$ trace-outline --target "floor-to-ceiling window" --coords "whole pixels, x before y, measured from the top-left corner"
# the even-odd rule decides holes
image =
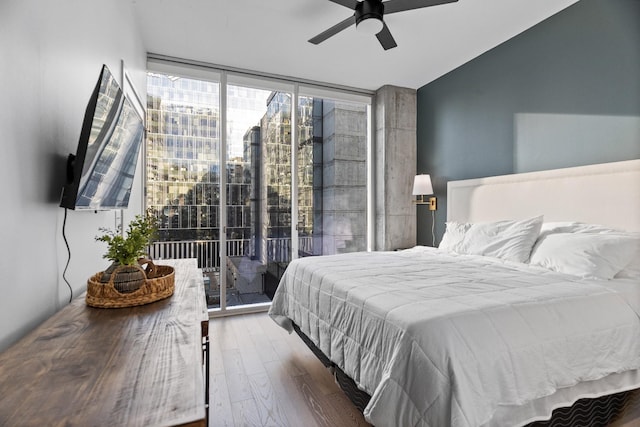
[[[268,305],[282,275],[291,260],[303,256],[326,255],[367,249],[367,152],[370,123],[370,96],[342,91],[334,91],[272,78],[262,78],[229,71],[151,61],[148,76],[148,139],[146,149],[146,204],[159,218],[161,239],[152,246],[152,256],[159,258],[196,258],[204,275],[208,302],[211,309],[224,311]]]
[[[298,129],[297,168],[298,186],[297,190],[298,208],[299,255],[303,256],[362,251],[367,250],[367,183],[368,107],[365,103],[333,99],[317,96],[300,96],[298,102]]]
[[[228,203],[237,206],[227,210],[227,242],[235,242],[241,238],[245,247],[226,256],[227,301],[228,305],[243,305],[269,302],[274,294],[267,286],[266,275],[278,270],[279,266],[291,260],[291,110],[292,94],[288,87],[254,79],[241,79],[242,83],[233,83],[238,79],[231,75],[227,85],[227,127],[226,137],[228,178],[236,180],[229,184]],[[242,170],[242,174],[235,172],[238,168]]]

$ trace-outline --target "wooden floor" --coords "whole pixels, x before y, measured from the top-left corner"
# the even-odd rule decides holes
[[[332,427],[369,426],[362,415],[349,400],[335,383],[331,374],[307,347],[295,333],[290,335],[271,320],[266,313],[260,313],[210,319],[211,356],[210,401],[210,427],[229,426],[256,426],[299,427],[328,426]]]
[[[260,313],[210,319],[210,333],[211,343],[210,414],[209,427],[234,426],[312,427],[317,426],[337,427],[370,426],[336,384],[331,374],[319,361],[295,333],[289,334],[273,322],[266,313]],[[629,405],[622,418],[608,427],[640,427],[640,398]]]

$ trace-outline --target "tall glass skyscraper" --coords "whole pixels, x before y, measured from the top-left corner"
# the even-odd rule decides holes
[[[149,72],[147,89],[146,206],[159,218],[159,242],[153,246],[158,258],[198,258],[199,266],[206,272],[218,271],[221,264],[220,237],[224,229],[228,269],[227,276],[228,296],[244,292],[270,295],[292,257],[292,225],[298,232],[296,257],[366,250],[366,185],[367,105],[301,96],[293,107],[291,93],[227,85],[226,138],[221,137],[220,83]],[[226,224],[221,224],[221,176],[226,180]],[[248,283],[237,278],[242,266],[263,277]],[[292,132],[297,132],[297,150],[292,153]],[[292,108],[296,108],[296,123],[291,122]],[[295,205],[298,223],[291,224]],[[292,170],[292,154],[297,162],[296,171]],[[297,191],[293,192],[292,177],[297,180]],[[226,151],[226,159],[221,159],[222,151]]]

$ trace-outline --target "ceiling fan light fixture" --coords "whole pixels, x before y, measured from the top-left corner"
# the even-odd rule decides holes
[[[378,34],[382,30],[384,25],[382,20],[376,17],[372,17],[367,19],[364,19],[357,23],[356,26],[357,31],[365,34],[372,35]]]
[[[356,29],[360,32],[373,35],[378,34],[384,27],[383,17],[384,11],[384,6],[381,0],[365,0],[358,3],[355,10]]]

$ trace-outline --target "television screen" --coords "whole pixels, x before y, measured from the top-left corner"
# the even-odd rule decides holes
[[[106,65],[104,65],[98,81],[87,106],[77,150],[75,155],[70,155],[68,161],[67,182],[64,187],[60,206],[64,208],[97,210],[120,209],[128,207],[140,146],[144,135],[144,127],[142,119],[126,97]]]

